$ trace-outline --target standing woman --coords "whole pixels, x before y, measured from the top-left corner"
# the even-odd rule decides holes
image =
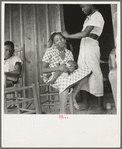
[[[94,5],[90,4],[81,4],[80,7],[81,7],[83,12],[87,15],[87,17],[84,23],[82,31],[74,34],[69,34],[66,32],[62,32],[62,34],[65,38],[74,39],[82,39],[81,41],[79,54],[78,61],[78,65],[80,68],[84,68],[86,65],[92,70],[92,74],[91,75],[87,80],[81,88],[80,83],[76,86],[73,92],[74,94],[74,99],[76,95],[80,90],[84,90],[92,94],[97,97],[98,101],[98,105],[97,108],[96,113],[100,114],[105,113],[105,111],[103,107],[103,78],[102,73],[100,67],[100,49],[98,41],[98,39],[101,34],[103,30],[104,24],[104,20],[100,12],[96,9]],[[81,82],[82,84],[82,81]],[[87,108],[87,105],[86,106]]]

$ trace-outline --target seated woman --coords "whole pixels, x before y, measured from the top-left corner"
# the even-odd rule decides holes
[[[5,87],[9,87],[14,85],[18,80],[18,78],[21,73],[21,66],[22,62],[20,58],[18,56],[14,56],[14,46],[13,42],[9,41],[6,41],[4,44],[4,73],[6,78],[3,80],[5,81],[4,84]]]
[[[74,59],[71,51],[67,49],[66,48],[66,41],[65,39],[60,32],[56,32],[52,34],[50,38],[50,48],[47,49],[43,57],[42,62],[42,72],[45,73],[49,73],[56,72],[56,71],[60,72],[59,76],[54,83],[55,84],[51,84],[51,86],[58,89],[59,90],[60,104],[60,114],[66,114],[66,105],[69,89],[70,87],[75,85],[81,80],[82,80],[82,84],[86,81],[83,79],[91,73],[91,70],[86,66],[87,67],[82,69],[80,68],[79,68],[75,70],[70,74],[65,76],[61,74],[65,73],[63,72],[68,73],[68,69],[66,65],[69,61],[74,61]],[[74,97],[73,100],[74,104],[78,110],[79,107]],[[48,77],[43,81],[47,83],[49,79],[52,76]]]

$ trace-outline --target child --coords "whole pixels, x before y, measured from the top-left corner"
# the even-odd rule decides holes
[[[50,78],[47,82],[47,83],[52,84],[53,84],[60,75],[63,75],[64,77],[68,75],[74,71],[76,68],[77,70],[77,66],[78,67],[76,62],[74,61],[69,61],[64,65],[66,65],[68,69],[68,73],[63,72],[65,73],[63,73],[59,71],[54,72],[50,73],[47,73],[43,75],[48,78],[50,77]]]
[[[4,44],[4,73],[7,77],[5,81],[7,81],[3,84],[6,86],[6,84],[8,88],[9,87],[15,83],[17,82],[18,78],[18,77],[21,73],[21,67],[22,63],[21,59],[17,56],[14,55],[14,46],[13,42],[9,41],[6,41]]]

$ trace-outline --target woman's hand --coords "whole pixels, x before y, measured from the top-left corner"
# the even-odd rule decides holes
[[[75,67],[73,66],[69,66],[71,67],[68,67],[70,73],[72,73],[75,69]]]
[[[63,65],[61,65],[58,67],[59,71],[66,72],[68,72],[68,69],[64,63]]]
[[[65,38],[69,38],[69,34],[65,31],[61,32],[61,33]]]

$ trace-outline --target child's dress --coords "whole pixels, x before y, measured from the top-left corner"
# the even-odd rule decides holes
[[[64,75],[64,73],[61,74],[57,79],[51,86],[58,89],[61,94],[64,90],[73,85],[85,77],[89,74],[91,73],[91,69],[89,69],[86,65],[86,67],[82,69],[83,68],[79,68],[77,69],[72,73],[68,75]],[[48,63],[49,63],[49,67],[51,68],[55,67],[59,64],[65,64],[69,61],[74,60],[73,56],[71,51],[67,49],[65,49],[65,58],[63,59],[62,60],[59,54],[59,50],[55,48],[52,48],[52,47],[48,49],[47,50],[44,55],[42,61]],[[48,80],[50,80],[52,76],[48,77],[50,78],[45,78],[43,79],[45,83],[50,81]]]

